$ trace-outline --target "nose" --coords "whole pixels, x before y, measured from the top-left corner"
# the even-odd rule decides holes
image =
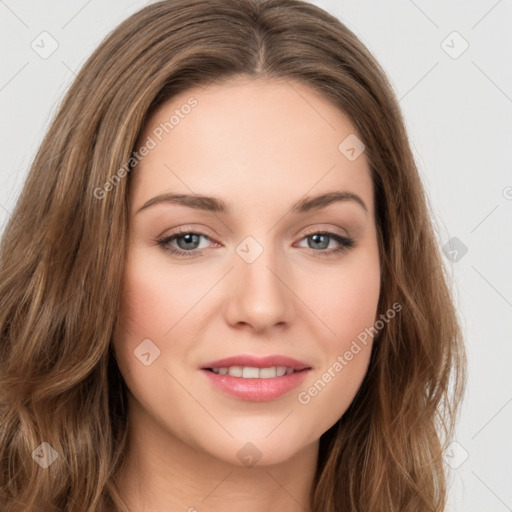
[[[295,314],[293,283],[289,283],[291,274],[283,258],[278,259],[270,249],[265,249],[254,261],[250,262],[236,254],[235,266],[231,274],[228,286],[225,314],[227,322],[231,325],[238,328],[242,326],[255,332],[261,332],[277,328],[282,329],[291,323]]]

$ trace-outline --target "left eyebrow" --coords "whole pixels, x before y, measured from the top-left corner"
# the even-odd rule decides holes
[[[362,207],[367,215],[368,211],[367,207],[363,200],[357,195],[351,192],[345,191],[338,192],[333,192],[311,197],[307,197],[300,200],[292,206],[292,213],[304,213],[324,208],[335,202],[342,201],[354,201]]]
[[[135,213],[138,213],[152,206],[164,203],[179,204],[190,208],[220,213],[229,213],[230,209],[223,201],[217,198],[201,195],[165,193],[154,197],[145,202],[141,208]],[[360,205],[364,210],[367,215],[368,211],[367,207],[363,200],[357,195],[348,191],[336,191],[312,197],[306,197],[296,202],[291,208],[291,212],[295,214],[300,214],[321,209],[326,207],[335,202],[344,201],[353,201]]]

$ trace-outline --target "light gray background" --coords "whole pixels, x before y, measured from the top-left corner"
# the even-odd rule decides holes
[[[398,0],[394,2],[325,0],[313,2],[337,16],[362,39],[385,69],[394,87],[406,120],[414,153],[434,212],[441,247],[455,236],[467,247],[467,254],[458,250],[447,258],[468,347],[469,371],[468,391],[457,433],[457,441],[446,460],[453,467],[449,510],[460,512],[501,512],[512,509],[511,433],[512,429],[512,339],[512,278],[511,266],[512,175],[510,171],[512,136],[512,4],[510,0],[456,1]],[[30,164],[61,98],[85,60],[109,32],[124,19],[147,3],[142,1],[56,1],[0,0],[0,43],[2,63],[0,70],[0,152],[0,227],[4,226],[19,194]],[[31,47],[33,41],[41,46],[42,31],[46,31],[59,43],[56,51],[44,60]]]

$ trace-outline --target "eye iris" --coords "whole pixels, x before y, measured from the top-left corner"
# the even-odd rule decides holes
[[[313,248],[320,249],[324,249],[328,247],[329,243],[329,238],[327,235],[323,234],[314,234],[309,237],[313,242],[313,244],[320,244],[320,247],[316,246],[317,247],[310,247]],[[324,237],[324,242],[319,241],[319,237],[320,238]]]
[[[184,234],[177,238],[177,240],[178,246],[182,249],[193,249],[197,248],[194,245],[198,243],[199,241],[199,236],[196,234],[190,233],[188,234]],[[184,239],[186,239],[185,245],[179,242]],[[190,246],[190,244],[193,245],[193,246]]]

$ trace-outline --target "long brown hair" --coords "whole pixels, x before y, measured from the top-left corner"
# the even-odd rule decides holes
[[[382,265],[379,313],[387,311],[395,301],[403,305],[399,316],[380,331],[363,384],[345,415],[321,437],[319,460],[309,506],[312,512],[443,511],[446,499],[446,481],[441,448],[451,436],[465,381],[465,361],[459,324],[431,220],[431,214],[408,141],[398,103],[381,67],[354,34],[335,17],[301,0],[168,0],[147,6],[124,21],[102,43],[84,65],[69,90],[38,151],[14,211],[4,232],[0,249],[0,509],[11,512],[42,510],[78,511],[126,510],[114,484],[126,449],[126,389],[115,360],[111,340],[117,317],[128,229],[128,194],[135,144],[147,118],[157,106],[182,91],[240,75],[294,81],[310,85],[350,118],[365,145],[374,186],[377,231]],[[59,455],[46,469],[35,463],[36,457],[48,457],[50,452]]]

